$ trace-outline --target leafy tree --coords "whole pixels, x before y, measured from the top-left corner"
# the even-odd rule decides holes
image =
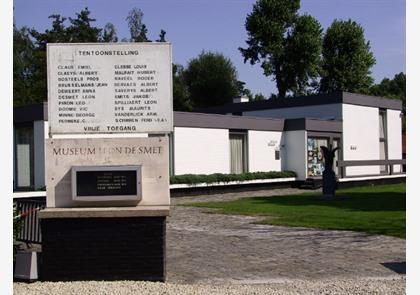
[[[373,81],[370,70],[376,61],[370,49],[370,43],[365,41],[363,28],[355,22],[349,19],[348,21],[334,20],[331,26],[328,28],[324,37],[322,51],[323,58],[322,65],[322,71],[320,87],[320,92],[328,92],[337,90],[353,92],[367,92]]]
[[[189,94],[185,80],[184,68],[180,65],[174,63],[172,67],[173,71],[173,109],[176,111],[191,111],[192,109],[191,102],[189,98]]]
[[[253,101],[262,101],[267,99],[262,93],[258,93],[253,97]]]
[[[403,129],[405,132],[406,124],[406,116],[405,118],[406,110],[406,77],[405,73],[401,72],[396,74],[393,79],[385,78],[378,84],[373,85],[369,90],[368,94],[372,95],[385,97],[402,100],[403,106],[403,111],[402,109],[404,115],[403,120]]]
[[[205,107],[221,105],[232,101],[234,97],[238,96],[239,92],[237,86],[237,73],[234,66],[230,60],[219,53],[205,52],[203,51],[198,57],[190,60],[184,73],[186,85],[187,85],[190,95],[190,99],[194,107]]]
[[[32,90],[32,86],[34,82],[33,74],[35,70],[34,65],[35,65],[34,56],[35,45],[33,43],[30,36],[30,32],[28,28],[24,27],[18,30],[14,24],[13,29],[13,81],[14,79],[13,88],[14,106],[19,106],[40,101],[40,98],[35,95]]]
[[[33,65],[34,66],[32,74],[33,78],[31,86],[31,91],[34,97],[36,97],[34,101],[28,101],[27,99],[15,97],[14,100],[24,99],[26,103],[41,102],[47,99],[47,79],[46,56],[46,47],[47,43],[63,43],[68,42],[69,38],[68,32],[64,24],[67,18],[57,14],[55,14],[48,17],[52,20],[52,28],[45,30],[44,34],[32,29],[30,31],[31,37],[34,38],[34,45],[35,43]]]
[[[245,88],[245,82],[241,81],[237,80],[239,81],[236,81],[237,88],[240,96],[246,96],[250,99],[248,100],[253,100],[253,95],[251,91],[247,88]]]
[[[406,95],[406,77],[405,73],[401,72],[396,74],[393,79],[385,78],[378,84],[373,85],[369,90],[369,94],[379,96],[387,97],[401,100],[405,103]]]
[[[101,34],[102,29],[98,28],[92,26],[91,23],[97,20],[89,17],[90,13],[87,7],[79,13],[76,13],[77,18],[73,19],[74,18],[69,18],[71,25],[66,29],[68,37],[68,42],[76,43],[91,42],[99,42]]]
[[[132,8],[134,9],[130,10],[128,15],[126,19],[128,23],[129,28],[132,42],[148,42],[150,41],[147,36],[148,31],[145,24],[143,22],[144,13],[138,8]]]
[[[166,42],[165,38],[166,32],[165,30],[161,29],[159,36],[159,39],[155,41],[158,42]]]
[[[284,79],[290,91],[295,95],[307,95],[312,93],[316,87],[317,83],[316,79],[318,78],[320,70],[322,43],[322,28],[319,22],[310,15],[301,15],[303,16],[298,16],[290,31],[287,35],[285,49],[285,59],[288,61],[284,63],[283,69],[284,71]]]
[[[114,26],[112,23],[107,23],[103,29],[101,40],[104,42],[118,42],[118,39],[115,27]]]
[[[34,29],[30,30],[32,38],[35,38],[37,49],[45,51],[47,43],[61,43],[68,42],[69,38],[68,31],[64,24],[67,18],[63,17],[58,14],[49,15],[49,19],[52,19],[52,30],[47,29],[44,33],[40,33]]]
[[[258,0],[254,6],[252,13],[247,15],[245,26],[248,34],[247,48],[239,48],[245,62],[249,61],[253,65],[260,62],[266,76],[273,76],[278,90],[278,97],[285,97],[288,92],[296,94],[306,93],[307,89],[318,76],[322,41],[322,28],[319,22],[309,15],[298,15],[300,4],[300,0]]]
[[[101,34],[102,29],[93,26],[94,19],[90,17],[90,11],[86,8],[79,13],[76,13],[76,18],[69,18],[70,26],[64,25],[67,19],[58,14],[54,14],[49,17],[52,21],[51,28],[43,32],[39,32],[34,29],[28,30],[29,29],[14,30],[14,59],[15,63],[14,72],[14,83],[15,87],[14,96],[14,106],[21,105],[44,101],[47,97],[47,80],[46,57],[46,47],[47,43],[97,42],[103,41]]]

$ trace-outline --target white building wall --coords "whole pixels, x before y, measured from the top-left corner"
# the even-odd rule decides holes
[[[388,108],[386,118],[387,116],[387,129],[388,155],[388,159],[392,160],[396,159],[397,160],[402,159],[402,123],[400,115],[402,111],[396,110],[389,110]],[[394,165],[393,169],[395,173],[396,172],[402,172],[402,168],[401,165]]]
[[[175,175],[186,174],[200,174],[223,173],[229,173],[230,171],[229,129],[192,128],[182,127],[174,127],[174,169]]]
[[[291,131],[283,132],[283,139],[281,144],[282,154],[284,165],[282,166],[282,170],[294,171],[297,175],[297,180],[305,180],[307,177],[307,163],[306,159],[307,149],[307,132],[303,130],[298,131]]]
[[[244,112],[243,115],[246,116],[251,116],[264,117],[289,119],[294,118],[302,118],[306,117],[308,118],[331,119],[342,120],[342,109],[341,104],[325,104],[323,105],[318,105],[297,107],[285,108],[271,109],[254,111]]]
[[[48,122],[41,120],[33,122],[34,138],[34,188],[37,189],[41,188],[45,186],[45,139],[48,138]]]
[[[343,160],[379,160],[379,109],[374,107],[359,106],[346,104],[343,104]],[[348,176],[380,174],[380,166],[355,166],[355,167],[346,167],[346,175]]]
[[[275,154],[276,148],[279,152],[282,132],[266,131],[260,131],[248,130],[248,150],[249,172],[258,172],[277,171],[281,171],[281,154],[278,160],[275,159]]]

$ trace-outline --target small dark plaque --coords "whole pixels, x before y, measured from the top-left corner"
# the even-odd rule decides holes
[[[137,172],[134,170],[105,170],[99,171],[92,170],[94,171],[76,171],[76,184],[77,182],[76,191],[78,197],[103,196],[120,196],[137,195]]]

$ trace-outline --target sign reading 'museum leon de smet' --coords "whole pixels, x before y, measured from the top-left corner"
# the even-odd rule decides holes
[[[46,157],[47,203],[48,207],[64,208],[68,207],[111,206],[169,206],[170,202],[169,193],[169,150],[168,137],[141,137],[127,138],[119,137],[117,138],[62,138],[50,139],[46,141]]]
[[[167,43],[141,43],[85,44],[48,44],[47,50],[48,60],[48,92],[50,132],[54,134],[71,133],[115,133],[172,132],[172,92],[171,45]]]

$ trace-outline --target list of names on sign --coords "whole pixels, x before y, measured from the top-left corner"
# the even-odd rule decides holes
[[[48,49],[49,112],[50,129],[51,133],[121,133],[164,132],[172,131],[172,91],[171,46],[166,43],[132,43],[124,44],[117,44],[49,44]]]

